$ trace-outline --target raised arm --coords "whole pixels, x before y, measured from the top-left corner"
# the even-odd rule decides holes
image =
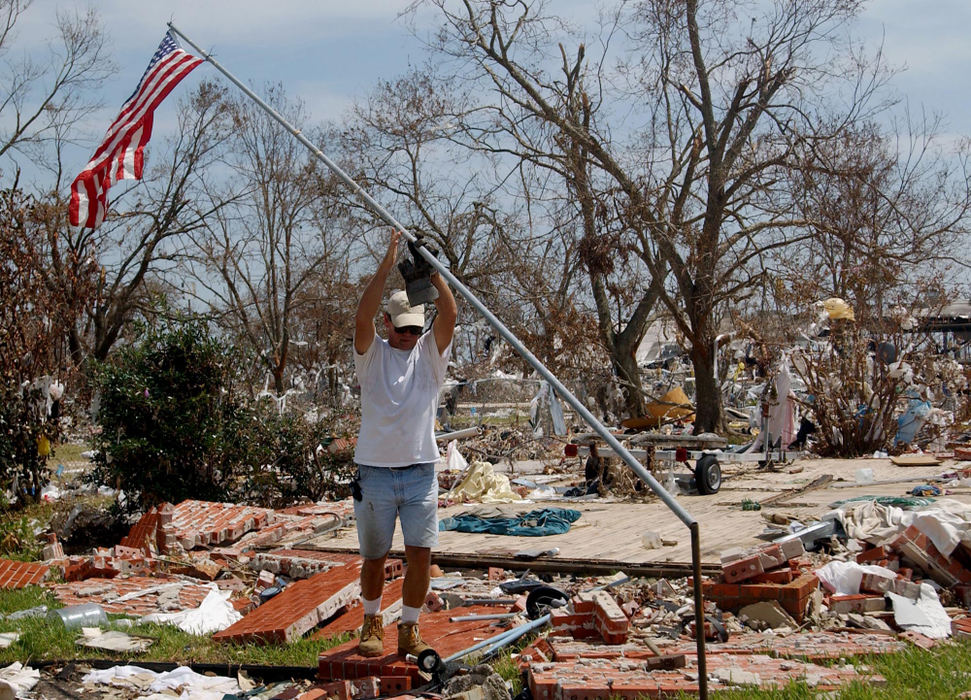
[[[370,347],[376,334],[374,323],[374,318],[380,306],[387,278],[394,266],[397,256],[397,248],[399,239],[401,235],[399,231],[392,229],[388,249],[376,272],[365,289],[360,300],[356,314],[354,342],[355,351],[359,354],[365,354]]]
[[[434,301],[437,311],[432,327],[439,353],[444,352],[452,340],[457,314],[457,307],[455,299],[448,285],[440,274],[436,273],[430,277],[432,283],[439,293],[438,298]]]

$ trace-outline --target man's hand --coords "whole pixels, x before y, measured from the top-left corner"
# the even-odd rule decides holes
[[[438,272],[421,254],[417,248],[424,247],[433,256],[437,258],[438,254],[438,250],[427,245],[422,236],[419,235],[414,242],[408,241],[408,247],[414,260],[414,264],[415,268],[420,275],[430,276]]]
[[[406,259],[399,263],[398,267],[406,283],[406,291],[410,305],[414,306],[428,302],[435,301],[438,297],[438,290],[431,284],[430,277],[438,271],[419,253],[418,247],[424,244],[419,236],[415,242],[408,241],[408,246],[414,261]],[[431,248],[427,248],[432,254],[437,256],[437,251]]]

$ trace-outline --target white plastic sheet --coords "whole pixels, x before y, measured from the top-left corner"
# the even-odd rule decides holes
[[[508,477],[503,474],[496,474],[491,464],[487,462],[473,462],[465,476],[448,493],[449,500],[460,500],[470,502],[493,503],[505,503],[522,501],[522,497],[511,489]]]
[[[872,573],[891,578],[895,578],[897,574],[886,568],[875,565],[862,565],[855,562],[847,562],[834,560],[829,562],[815,571],[815,575],[827,589],[838,595],[854,595],[859,593],[862,578],[865,573]]]
[[[0,684],[7,685],[16,697],[22,697],[38,683],[40,679],[40,671],[24,665],[19,662],[14,663],[0,670]]]
[[[887,594],[893,605],[894,617],[896,624],[904,629],[918,632],[932,639],[943,639],[949,637],[951,633],[951,621],[946,611],[941,604],[934,588],[929,583],[922,583],[920,597],[917,601],[892,593]]]
[[[175,625],[187,633],[197,635],[207,635],[225,629],[243,617],[229,602],[231,591],[222,591],[214,584],[210,584],[211,589],[198,608],[171,613],[153,613],[142,617],[142,622],[152,622]]]

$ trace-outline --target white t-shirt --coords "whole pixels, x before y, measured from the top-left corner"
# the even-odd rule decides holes
[[[434,333],[430,331],[422,335],[411,351],[392,348],[385,339],[376,336],[363,356],[354,350],[355,368],[360,385],[362,410],[361,427],[355,451],[355,463],[378,467],[397,467],[437,461],[439,457],[434,431],[439,391],[445,378],[451,344],[442,353],[438,352]]]

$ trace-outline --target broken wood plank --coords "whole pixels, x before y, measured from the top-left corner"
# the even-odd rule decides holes
[[[810,491],[818,489],[828,485],[832,482],[834,478],[832,474],[824,474],[802,487],[786,490],[769,497],[759,502],[761,506],[770,505],[798,495],[801,495]]]

